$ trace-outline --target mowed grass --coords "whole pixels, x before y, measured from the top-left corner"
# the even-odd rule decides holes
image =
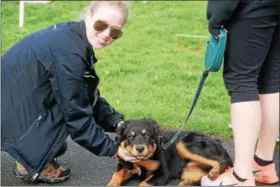
[[[124,36],[109,47],[101,50],[96,50],[98,61],[96,68],[101,80],[100,87],[102,95],[119,111],[125,114],[126,118],[154,118],[164,127],[172,129],[179,129],[189,110],[204,68],[204,55],[207,39],[179,37],[175,34],[183,34],[208,36],[206,14],[206,1],[152,1],[145,4],[136,1],[131,3],[131,15],[124,30]],[[9,49],[13,44],[28,34],[59,22],[79,20],[79,16],[84,6],[90,2],[76,1],[55,1],[49,4],[26,4],[24,28],[18,28],[18,18],[19,2],[2,2],[2,53]],[[197,105],[187,125],[183,129],[200,131],[225,140],[230,140],[232,134],[227,125],[230,121],[229,110],[229,98],[222,79],[221,71],[209,75]]]

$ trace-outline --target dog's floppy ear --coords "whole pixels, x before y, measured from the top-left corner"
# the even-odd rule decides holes
[[[155,139],[156,143],[156,144],[161,145],[162,141],[162,137],[160,131],[161,133],[160,128],[160,127],[158,123],[158,122],[152,119],[149,119],[149,123],[152,125],[153,129],[153,138]]]
[[[119,144],[124,140],[124,136],[123,134],[128,122],[127,121],[123,121],[123,122],[118,128],[117,126],[116,132],[116,136],[115,140],[117,144],[117,145],[121,145]]]
[[[154,128],[153,126],[154,130],[154,136],[156,141],[156,145],[157,144],[161,146],[162,144],[162,140],[163,142],[162,138],[163,138],[160,132],[162,132],[160,130],[160,126],[157,124],[155,124]]]

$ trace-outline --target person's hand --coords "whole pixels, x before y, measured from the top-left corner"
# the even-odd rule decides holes
[[[114,124],[115,129],[119,128],[124,124],[124,120],[121,120],[119,121]]]
[[[119,147],[117,153],[117,157],[118,157],[125,161],[134,163],[139,161],[137,158],[128,154],[127,150],[123,149],[124,148]]]
[[[209,24],[208,27],[209,32],[213,35],[214,38],[218,40],[219,38],[220,40],[220,29],[222,29],[226,31],[227,32],[228,32],[224,27],[223,25],[218,27],[215,27]]]

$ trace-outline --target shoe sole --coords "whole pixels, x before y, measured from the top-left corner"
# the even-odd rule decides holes
[[[277,185],[279,182],[279,180],[277,176],[256,176],[255,181],[256,184],[265,185],[270,185],[268,186],[273,185]]]
[[[14,172],[15,176],[25,181],[38,182],[43,182],[51,184],[58,183],[62,182],[66,180],[70,177],[71,173],[69,175],[62,177],[58,178],[54,178],[40,177],[35,180],[37,181],[33,181],[33,180],[30,176],[25,174],[20,174],[16,169]]]
[[[52,178],[40,177],[36,180],[38,181],[52,184],[57,183],[59,183],[65,181],[69,178],[71,174],[68,175],[63,177],[57,178]]]
[[[257,186],[279,186],[280,184],[279,182],[268,184],[270,183],[265,183],[255,182]]]

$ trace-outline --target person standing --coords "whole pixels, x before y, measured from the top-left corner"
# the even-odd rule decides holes
[[[207,8],[208,28],[210,33],[219,39],[219,29],[226,29],[228,32],[228,37],[224,60],[224,67],[223,74],[224,82],[231,99],[231,120],[233,131],[235,150],[235,157],[234,168],[231,168],[221,175],[215,180],[211,180],[206,176],[202,178],[201,183],[204,186],[228,185],[247,186],[253,186],[257,183],[261,183],[265,185],[277,183],[279,179],[276,173],[273,157],[276,141],[279,131],[279,95],[280,55],[279,24],[279,0],[246,0],[224,1],[217,1],[209,0]]]

